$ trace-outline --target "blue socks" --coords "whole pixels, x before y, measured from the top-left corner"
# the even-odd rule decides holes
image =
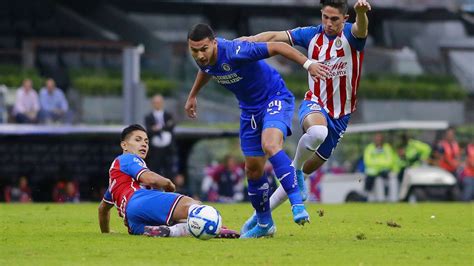
[[[297,180],[295,174],[295,170],[293,166],[291,166],[291,160],[283,150],[281,150],[271,157],[269,159],[272,165],[273,165],[274,171],[277,177],[288,196],[290,202],[292,206],[296,204],[303,204],[302,197],[297,184]]]
[[[258,180],[248,180],[248,194],[253,207],[256,211],[257,219],[258,223],[263,225],[271,223],[272,221],[271,211],[269,201],[269,186],[267,178],[265,174]]]

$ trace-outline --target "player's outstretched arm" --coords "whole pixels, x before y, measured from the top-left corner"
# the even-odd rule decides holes
[[[269,42],[267,45],[270,57],[278,54],[283,56],[304,67],[309,73],[313,79],[321,78],[325,78],[329,74],[329,70],[327,66],[318,62],[310,60],[304,55],[300,52],[286,43],[278,42]]]
[[[164,177],[154,172],[150,171],[146,171],[140,175],[139,180],[143,184],[151,186],[151,187],[165,190],[167,192],[174,192],[175,190],[175,186],[170,179]]]
[[[237,39],[239,40],[253,42],[283,42],[289,44],[290,44],[290,40],[287,32],[285,31],[270,31],[266,32],[263,32],[256,35],[250,36],[244,36]]]
[[[104,202],[106,201],[101,201],[101,202],[98,208],[98,216],[100,228],[102,233],[110,233],[110,210],[114,205]]]
[[[205,73],[200,70],[197,74],[195,81],[191,90],[188,96],[188,98],[185,105],[185,110],[188,116],[188,117],[193,118],[193,119],[197,117],[197,96],[202,87],[207,84],[211,77],[211,76]]]
[[[359,0],[354,4],[354,9],[356,13],[356,21],[352,26],[351,30],[355,37],[359,38],[363,38],[367,37],[368,33],[368,18],[366,13],[371,10],[371,7],[369,3],[365,0]]]

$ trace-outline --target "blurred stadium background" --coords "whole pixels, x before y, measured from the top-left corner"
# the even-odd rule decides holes
[[[234,156],[238,167],[242,158],[237,140],[239,111],[234,97],[215,84],[208,85],[200,95],[199,118],[195,121],[188,120],[184,113],[184,104],[197,69],[187,50],[187,30],[196,23],[209,23],[220,36],[230,39],[270,30],[283,30],[320,23],[320,9],[315,0],[200,0],[178,1],[134,0],[71,1],[61,0],[1,0],[0,5],[0,129],[0,201],[12,201],[12,189],[22,190],[21,182],[26,183],[26,201],[99,201],[107,186],[109,165],[119,153],[119,134],[124,125],[131,123],[144,123],[144,116],[151,111],[150,97],[158,93],[165,97],[165,108],[176,119],[174,155],[171,164],[173,179],[181,173],[182,191],[197,198],[220,201],[239,201],[245,198],[245,183],[241,172],[233,165],[233,181],[225,183],[216,176],[226,155]],[[339,191],[360,191],[364,177],[357,165],[374,133],[382,132],[394,148],[399,145],[401,135],[405,133],[434,147],[448,126],[456,126],[456,137],[462,148],[474,140],[474,0],[371,0],[373,10],[368,14],[370,23],[357,111],[352,117],[351,124],[335,155],[311,180],[312,201],[341,202],[349,199]],[[52,123],[21,124],[15,119],[14,108],[17,92],[24,79],[31,79],[36,92],[43,87],[47,78],[52,78],[65,94],[69,104],[68,121]],[[279,70],[299,102],[307,87],[306,75],[301,67],[280,58],[267,60]],[[285,147],[293,154],[300,132],[295,114],[294,134]],[[231,187],[232,195],[220,195],[219,185]],[[386,200],[397,201],[400,197],[393,195]],[[462,170],[461,165],[456,174],[459,182]],[[349,22],[355,19],[351,10]]]

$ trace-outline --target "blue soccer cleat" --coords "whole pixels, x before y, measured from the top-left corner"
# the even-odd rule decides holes
[[[303,225],[310,222],[309,217],[309,215],[305,208],[304,204],[296,204],[292,206],[292,210],[294,222],[300,225]]]
[[[255,213],[255,211],[250,218],[246,221],[242,227],[240,232],[241,234],[242,235],[246,233],[256,226],[257,224],[257,217]]]
[[[306,201],[308,197],[308,193],[305,180],[303,171],[301,170],[296,170],[296,174],[297,182],[299,189],[300,190],[303,202]]]
[[[265,225],[258,224],[244,234],[243,234],[239,237],[243,239],[250,238],[254,238],[269,237],[273,237],[276,231],[276,226],[272,223],[274,222],[271,222]]]

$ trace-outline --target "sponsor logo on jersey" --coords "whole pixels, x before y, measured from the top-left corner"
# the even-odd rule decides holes
[[[243,79],[243,78],[234,73],[231,74],[219,76],[213,76],[213,79],[220,84],[225,85],[236,83]]]
[[[317,104],[313,103],[309,103],[311,104],[308,104],[309,109],[315,111],[320,111],[321,109],[321,107]]]
[[[140,159],[135,157],[134,159],[133,157],[134,162],[135,162],[142,167],[146,167],[146,163],[145,165],[144,161],[140,160]]]

